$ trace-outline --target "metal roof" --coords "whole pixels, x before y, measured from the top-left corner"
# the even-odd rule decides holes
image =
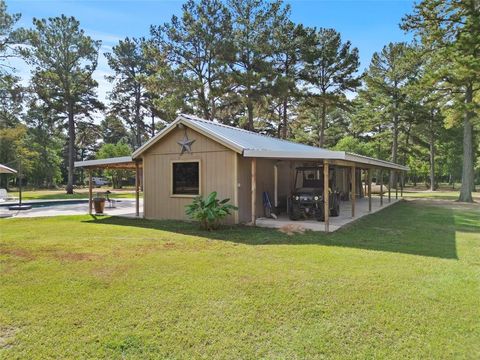
[[[180,114],[177,119],[133,153],[132,158],[137,158],[146,150],[181,124],[193,129],[206,136],[241,154],[245,157],[270,158],[276,159],[323,160],[341,160],[363,164],[400,170],[408,170],[408,167],[393,163],[388,161],[376,159],[343,151],[335,151],[293,142],[264,135],[242,129],[229,126],[213,121],[206,120],[190,115]]]
[[[0,173],[15,174],[17,173],[17,171],[11,168],[4,165],[0,164]]]
[[[124,157],[120,157],[101,159],[92,160],[80,161],[74,163],[74,167],[80,167],[103,168],[132,169],[136,168],[135,167],[135,162],[130,155]]]

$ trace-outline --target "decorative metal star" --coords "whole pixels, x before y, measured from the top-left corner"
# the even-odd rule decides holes
[[[196,140],[189,140],[187,135],[185,131],[185,133],[184,138],[180,141],[176,142],[181,146],[181,154],[182,156],[185,152],[189,153],[192,153],[191,146],[195,141]]]

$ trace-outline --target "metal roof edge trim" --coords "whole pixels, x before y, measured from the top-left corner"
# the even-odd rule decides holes
[[[406,166],[405,166],[388,161],[379,159],[372,158],[367,156],[346,152],[345,155],[345,160],[349,161],[353,161],[366,164],[395,169],[406,171],[410,169]]]
[[[119,164],[122,163],[132,162],[134,161],[131,156],[125,156],[123,157],[119,157],[100,159],[87,160],[83,161],[78,161],[74,162],[74,167],[83,167],[99,165]]]
[[[245,149],[243,153],[243,157],[273,158],[294,159],[315,159],[338,160],[342,160],[355,162],[382,167],[406,171],[410,169],[405,166],[391,162],[351,153],[340,151],[333,151],[322,149],[318,150],[328,152],[324,155],[317,154],[313,151],[310,153],[306,153],[302,151],[276,151],[252,149]]]
[[[246,149],[243,153],[244,157],[274,158],[302,159],[326,159],[345,160],[344,152],[338,151],[332,151],[324,149],[319,149],[319,151],[329,152],[327,156],[316,154],[313,150],[312,152],[298,151],[276,151],[257,149]]]

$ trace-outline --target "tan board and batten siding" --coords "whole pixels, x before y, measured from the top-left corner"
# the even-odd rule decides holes
[[[197,132],[191,129],[187,130],[188,138],[195,141],[192,146],[192,154],[186,153],[180,156],[180,147],[177,142],[183,139],[184,130],[176,128],[166,135],[162,140],[155,144],[143,154],[144,182],[144,193],[149,195],[144,198],[144,216],[148,219],[187,219],[184,207],[192,202],[193,197],[175,196],[171,194],[172,182],[172,161],[200,161],[200,193],[204,196],[213,191],[217,191],[219,198],[230,198],[233,204],[235,200],[235,178],[236,174],[235,167],[237,154],[233,151]],[[233,216],[226,220],[231,224],[235,220]]]
[[[238,188],[239,210],[238,212],[239,222],[246,223],[251,221],[251,158],[245,158],[238,154]],[[257,216],[262,216],[264,212],[262,195],[264,191],[268,191],[271,197],[274,186],[273,168],[275,163],[275,160],[257,159],[256,170],[256,212]]]
[[[187,219],[184,207],[192,202],[193,197],[175,196],[171,194],[172,176],[172,161],[200,161],[200,191],[203,196],[207,195],[213,191],[217,191],[219,199],[228,198],[240,209],[236,214],[226,219],[227,224],[238,222],[245,223],[251,221],[251,159],[246,158],[211,139],[189,128],[187,132],[189,140],[195,140],[192,146],[192,153],[180,155],[180,147],[177,142],[184,137],[184,129],[174,129],[160,141],[142,154],[144,173],[144,193],[149,195],[144,198],[144,216],[148,219]],[[273,197],[274,179],[273,175],[275,160],[257,159],[257,202],[256,213],[261,216],[264,212],[263,207],[262,194],[265,190]]]

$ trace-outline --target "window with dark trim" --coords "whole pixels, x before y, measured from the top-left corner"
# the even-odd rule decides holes
[[[199,185],[200,181],[199,176],[199,162],[173,162],[172,165],[172,195],[199,195]]]

